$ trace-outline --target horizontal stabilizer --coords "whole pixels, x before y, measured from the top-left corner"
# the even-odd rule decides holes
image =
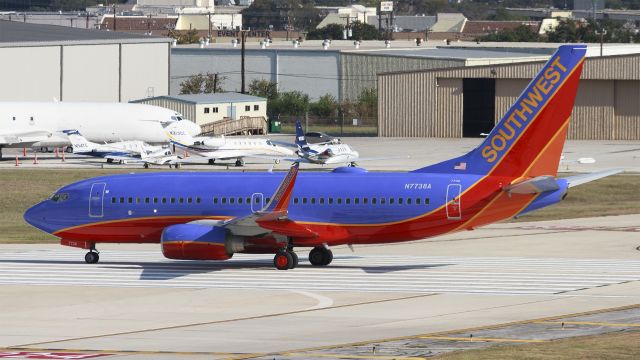
[[[569,187],[573,187],[596,180],[623,172],[625,170],[621,168],[617,168],[615,169],[611,169],[593,173],[583,174],[572,176],[565,178],[569,185]]]
[[[550,191],[554,191],[559,189],[556,179],[552,176],[539,176],[537,177],[518,182],[506,186],[502,189],[510,193],[521,194],[536,194],[545,192]]]

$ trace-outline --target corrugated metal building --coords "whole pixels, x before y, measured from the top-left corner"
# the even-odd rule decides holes
[[[121,33],[0,20],[0,77],[3,81],[3,85],[0,89],[0,101],[87,101],[110,102],[126,101],[148,96],[169,94],[169,60],[171,39]]]
[[[553,49],[527,48],[502,48],[458,49],[453,47],[437,48],[425,45],[417,48],[415,42],[395,41],[392,48],[386,48],[384,42],[378,41],[362,42],[359,49],[355,49],[353,41],[333,41],[327,50],[322,50],[321,41],[309,40],[302,43],[298,49],[289,44],[274,44],[262,50],[256,42],[248,43],[245,57],[246,77],[246,86],[255,79],[264,79],[277,82],[280,91],[297,90],[309,95],[313,101],[326,94],[331,94],[339,100],[356,100],[364,89],[376,88],[376,75],[383,72],[466,66],[491,63],[520,62],[543,58],[553,52]],[[179,94],[180,84],[189,77],[199,73],[218,73],[226,77],[223,88],[228,91],[240,91],[240,48],[234,48],[229,44],[216,43],[205,49],[193,45],[179,46],[172,49],[171,74],[171,94]]]
[[[489,132],[543,65],[544,60],[517,64],[502,64],[383,74],[378,75],[379,137],[447,137],[480,136],[484,132]],[[640,54],[588,57],[585,62],[568,135],[572,139],[640,140]]]

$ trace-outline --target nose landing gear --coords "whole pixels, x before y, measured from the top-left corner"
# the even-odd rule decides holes
[[[94,244],[90,247],[90,251],[85,254],[85,262],[89,264],[93,264],[98,263],[99,259],[99,253],[96,249]]]

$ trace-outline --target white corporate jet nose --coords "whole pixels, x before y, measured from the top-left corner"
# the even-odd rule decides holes
[[[180,121],[179,121],[175,124],[176,128],[177,129],[185,131],[187,133],[192,136],[196,136],[200,134],[202,130],[201,131],[201,127],[194,122],[189,120],[184,119]]]

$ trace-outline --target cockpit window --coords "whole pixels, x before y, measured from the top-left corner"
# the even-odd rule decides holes
[[[55,193],[51,198],[52,201],[56,202],[60,202],[65,201],[69,198],[69,194],[67,193]]]

